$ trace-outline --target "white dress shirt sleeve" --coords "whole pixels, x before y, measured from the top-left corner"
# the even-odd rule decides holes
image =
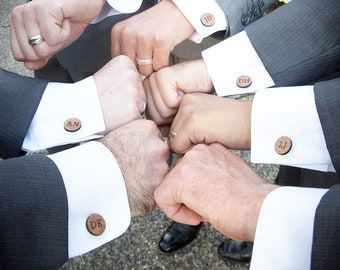
[[[205,37],[209,36],[214,33],[219,31],[226,30],[228,26],[226,17],[221,7],[217,4],[215,0],[194,0],[196,1],[188,0],[172,0],[195,29],[196,31],[190,39],[196,43],[200,43]],[[210,26],[205,26],[201,21],[201,16],[206,13],[210,13],[214,18],[214,24]]]
[[[113,8],[118,11],[122,13],[131,13],[137,11],[140,7],[142,3],[142,0],[107,0],[107,3]]]
[[[280,270],[288,269],[293,270],[310,270],[314,222],[316,209],[322,197],[328,190],[324,189],[285,187],[281,187],[271,192],[264,201],[262,206],[257,224],[254,243],[250,268],[252,270],[267,270],[271,269]]]
[[[253,93],[260,89],[270,87],[274,85],[274,82],[253,47],[245,31],[239,33],[217,44],[203,51],[202,55],[215,89],[218,96],[224,96],[248,93]],[[245,88],[238,87],[236,83],[237,79],[243,75],[248,75],[252,80],[251,85]]]
[[[22,148],[27,151],[35,151],[45,149],[51,147],[82,141],[100,137],[99,133],[105,130],[105,126],[97,91],[96,85],[92,76],[74,84],[56,83],[49,83],[43,95],[37,110],[32,121],[27,134],[24,140]],[[77,118],[81,120],[82,126],[77,132],[69,132],[64,129],[64,122],[70,118]]]
[[[136,12],[140,7],[142,3],[142,0],[107,0],[104,5],[99,15],[91,22],[92,24],[97,23],[101,21],[107,17],[115,15],[124,13],[124,14]]]
[[[267,89],[261,90],[257,92],[253,100],[251,122],[251,161],[255,163],[263,163],[287,165],[322,171],[335,171],[328,151],[315,104],[313,86],[302,86],[298,87],[286,87]],[[291,150],[287,154],[281,155],[275,151],[275,142],[282,136],[286,136],[290,138],[292,142]]]
[[[130,223],[130,210],[124,180],[116,160],[110,151],[99,142],[89,142],[73,148],[48,156],[57,166],[63,178],[67,194],[69,214],[68,226],[69,244],[69,258],[77,256],[92,250],[116,238],[125,232]],[[89,233],[86,227],[86,220],[92,214],[98,214],[102,216],[106,223],[106,228],[102,235],[96,236]]]

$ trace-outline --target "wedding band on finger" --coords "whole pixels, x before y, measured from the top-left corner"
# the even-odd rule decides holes
[[[151,65],[153,62],[153,58],[144,59],[136,58],[137,65],[143,66],[146,65]]]
[[[28,40],[29,45],[34,46],[38,45],[39,44],[44,42],[45,40],[43,36],[41,35],[35,35],[37,36],[30,37]]]
[[[163,137],[163,141],[169,146],[170,142],[168,137]]]
[[[171,130],[169,133],[169,137],[173,137],[171,138],[175,139],[177,135],[177,133]]]
[[[143,115],[146,109],[146,105],[147,106],[145,102],[143,102],[143,106],[141,110],[140,109],[140,114]]]

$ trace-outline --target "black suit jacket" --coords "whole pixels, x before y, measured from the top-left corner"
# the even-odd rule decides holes
[[[158,2],[157,0],[144,0],[139,10],[134,13],[110,16],[95,24],[90,24],[81,36],[68,47],[57,53],[56,57],[64,69],[91,74],[94,73],[111,60],[111,28],[118,22],[124,20],[149,8]]]
[[[21,146],[46,86],[47,82],[17,75],[0,69],[0,157],[4,159],[0,163],[0,269],[55,269],[62,265],[68,258],[68,207],[65,187],[61,176],[55,164],[47,157],[43,155],[32,155],[22,156]]]
[[[317,209],[315,218],[312,257],[312,269],[340,269],[340,246],[338,240],[340,240],[340,184],[333,186],[322,199]],[[325,136],[327,147],[331,156],[332,161],[337,173],[339,179],[340,177],[340,78],[329,81],[326,81],[321,83],[317,83],[314,87],[315,97],[317,108],[323,131]]]
[[[274,81],[276,86],[284,86],[313,84],[317,81],[322,81],[314,84],[315,101],[329,153],[338,176],[340,175],[340,80],[339,76],[340,68],[340,6],[338,0],[325,0],[321,1],[307,0],[294,0],[245,28],[251,42]],[[340,269],[340,185],[334,185],[323,197],[317,209],[315,219],[311,265],[312,269]],[[325,77],[334,78],[323,81]]]

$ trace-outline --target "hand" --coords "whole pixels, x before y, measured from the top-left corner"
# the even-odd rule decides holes
[[[163,67],[168,65],[168,61],[170,53],[176,45],[192,35],[194,33],[194,29],[174,3],[169,0],[163,0],[158,4],[141,13],[121,22],[117,23],[112,29],[111,34],[111,49],[112,57],[122,54],[129,56],[134,62],[136,58],[143,59],[148,59],[153,58],[153,63],[149,65],[142,65],[138,66],[139,72],[145,76],[149,76],[154,70],[158,70]]]
[[[10,20],[11,42],[11,46],[14,57],[17,61],[22,61],[28,69],[38,69],[44,66],[52,55],[69,45],[79,37],[88,25],[100,12],[105,0],[94,1],[90,0],[37,0],[15,7],[11,13]],[[31,46],[28,42],[28,38],[41,34],[45,41],[35,46]]]
[[[149,118],[153,120],[160,125],[165,125],[171,123],[176,113],[182,98],[185,94],[197,92],[210,93],[213,89],[213,85],[203,59],[196,60],[186,61],[172,66],[163,68],[144,80],[143,84],[147,94],[148,104],[147,114]]]
[[[182,99],[180,106],[171,126],[171,130],[177,134],[175,137],[170,136],[170,141],[171,149],[177,153],[184,153],[193,147],[193,145],[202,143],[207,144],[211,144],[217,142],[230,149],[246,150],[250,149],[251,141],[251,115],[252,101],[247,101],[237,100],[230,98],[224,98],[206,94],[196,93],[185,95]]]
[[[169,170],[168,161],[170,157],[169,149],[166,143],[162,140],[162,136],[154,122],[147,120],[136,120],[113,131],[99,141],[109,148],[117,160],[125,181],[131,212],[133,216],[149,212],[155,208],[155,202],[153,196],[155,189],[163,180]]]
[[[131,121],[142,118],[141,113],[146,104],[146,97],[140,76],[133,62],[127,56],[119,56],[109,61],[106,65],[93,75],[97,88],[105,123],[106,133]]]
[[[273,190],[278,187],[266,182],[258,175],[241,159],[220,144],[216,144],[206,145],[202,144],[196,146],[190,151],[185,154],[183,158],[178,161],[176,166],[172,169],[160,185],[155,192],[155,199],[158,205],[164,212],[167,216],[177,222],[195,225],[201,222],[208,222],[223,234],[233,239],[241,241],[253,241],[257,222],[260,210],[265,197]]]

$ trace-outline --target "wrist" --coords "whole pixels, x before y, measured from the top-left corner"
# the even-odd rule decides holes
[[[213,85],[207,69],[203,60],[204,59],[198,59],[196,60],[192,60],[183,62],[177,65],[177,69],[174,71],[177,73],[175,78],[177,78],[177,88],[182,91],[186,94],[195,92],[210,93],[213,91]],[[197,79],[192,80],[193,76]]]
[[[247,205],[244,216],[244,220],[246,221],[245,226],[245,231],[244,240],[253,242],[255,237],[256,229],[260,212],[264,201],[267,196],[274,190],[278,188],[278,186],[267,183],[258,186],[254,192],[253,196],[250,197],[252,202],[251,207],[248,207],[249,203],[248,201],[248,206]]]

